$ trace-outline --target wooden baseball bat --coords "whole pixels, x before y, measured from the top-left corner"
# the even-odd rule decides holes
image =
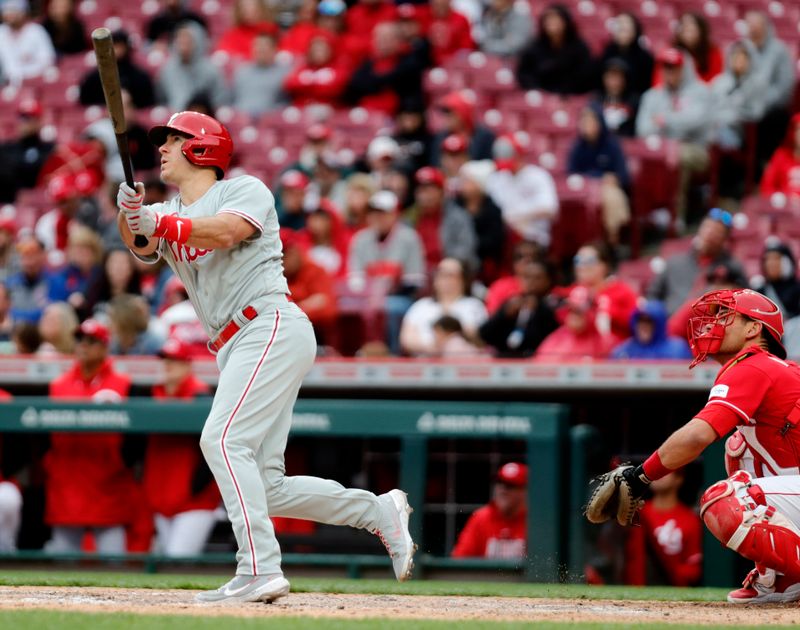
[[[121,88],[118,68],[113,46],[111,32],[105,27],[95,28],[92,34],[92,38],[97,64],[108,112],[112,123],[127,185],[134,189],[133,171],[121,95]],[[149,240],[143,235],[136,235],[134,241],[135,247],[146,247]]]

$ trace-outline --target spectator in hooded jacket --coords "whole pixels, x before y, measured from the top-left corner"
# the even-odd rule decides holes
[[[630,88],[629,67],[625,60],[613,57],[604,62],[601,87],[594,97],[594,101],[602,110],[606,127],[611,131],[619,136],[631,137],[635,135],[635,122],[639,104],[639,95]]]
[[[627,84],[631,92],[639,96],[651,87],[654,67],[654,59],[650,51],[642,45],[642,30],[640,22],[634,14],[627,12],[622,12],[613,19],[612,39],[607,43],[602,53],[600,60],[604,68],[610,59],[620,59],[626,63],[628,71]]]
[[[579,34],[575,23],[569,11],[564,5],[554,4],[546,8],[540,15],[538,33],[531,43],[521,52],[517,68],[517,80],[522,89],[537,89],[564,95],[586,93],[591,88],[593,64],[589,48]]]
[[[233,25],[223,33],[216,45],[216,50],[227,53],[231,58],[247,60],[252,59],[254,39],[259,35],[265,33],[278,34],[278,29],[273,19],[270,8],[266,0],[236,0],[233,7]]]
[[[456,91],[447,94],[438,101],[437,106],[444,116],[442,128],[434,137],[431,152],[431,164],[438,167],[441,163],[442,145],[445,139],[452,135],[459,135],[468,139],[468,147],[470,159],[475,160],[491,159],[495,135],[491,130],[476,121],[476,117],[474,101],[465,93],[460,91]]]
[[[787,243],[782,241],[778,237],[772,236],[766,240],[761,259],[761,275],[751,280],[751,288],[767,296],[781,309],[785,320],[800,315],[800,282],[797,278],[797,265],[793,252]]]
[[[711,84],[715,128],[715,142],[724,149],[739,149],[743,142],[743,124],[749,122],[757,122],[765,115],[767,103],[766,98],[767,87],[765,77],[757,71],[755,64],[756,55],[755,48],[749,40],[741,40],[731,45],[728,51],[724,72],[716,77]]]
[[[644,137],[655,135],[680,141],[680,174],[677,195],[677,214],[683,221],[686,217],[688,188],[693,174],[706,172],[710,163],[707,145],[711,138],[710,123],[712,114],[710,93],[705,84],[698,80],[691,62],[686,60],[682,52],[674,48],[666,48],[659,53],[658,59],[663,82],[646,92],[642,98],[636,122],[637,136]]]
[[[203,94],[209,98],[213,107],[217,107],[228,102],[228,91],[220,71],[207,54],[208,40],[204,29],[195,22],[186,22],[177,28],[173,39],[171,55],[160,69],[157,82],[162,99],[171,111],[183,110],[196,95]]]
[[[693,356],[685,338],[669,335],[667,331],[667,313],[663,303],[653,300],[643,302],[638,306],[631,317],[630,326],[631,337],[614,348],[611,354],[612,359],[640,360],[645,359],[688,359]]]
[[[600,180],[602,182],[601,189],[603,222],[608,242],[614,246],[620,242],[620,229],[630,221],[630,205],[625,190],[631,185],[624,154],[617,138],[607,130],[602,111],[595,103],[584,108],[579,118],[578,135],[570,151],[567,168],[569,172]]]
[[[673,42],[673,46],[688,53],[693,60],[698,77],[707,84],[723,71],[723,57],[719,48],[711,40],[710,28],[708,22],[701,14],[694,12],[687,12],[680,17]]]
[[[492,0],[484,11],[479,23],[474,26],[473,33],[479,46],[485,53],[501,57],[510,58],[516,57],[523,49],[532,33],[533,27],[529,9],[527,5],[518,3],[513,0]]]
[[[782,146],[777,149],[770,159],[763,174],[760,186],[761,194],[767,197],[776,193],[781,193],[793,200],[800,200],[800,112],[792,117]]]

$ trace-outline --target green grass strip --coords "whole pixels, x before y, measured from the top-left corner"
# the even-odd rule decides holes
[[[447,596],[471,596],[635,600],[722,602],[729,589],[703,588],[593,586],[570,584],[537,584],[513,582],[489,582],[421,580],[402,583],[390,580],[352,580],[344,578],[294,578],[289,574],[293,592],[312,592],[358,594],[393,594]],[[0,585],[13,586],[83,586],[166,589],[203,589],[216,588],[226,580],[228,576],[129,573],[111,572],[0,570]]]

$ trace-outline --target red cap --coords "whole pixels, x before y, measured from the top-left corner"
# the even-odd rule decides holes
[[[70,175],[54,175],[49,181],[47,187],[47,191],[52,200],[57,203],[73,197],[77,195],[77,190],[74,177]]]
[[[427,166],[420,169],[416,172],[415,179],[418,185],[434,185],[443,188],[445,183],[444,174],[436,168]]]
[[[167,296],[177,292],[181,292],[185,293],[187,292],[184,284],[181,279],[177,276],[173,275],[165,284],[163,290],[164,295]]]
[[[294,188],[305,189],[309,182],[308,177],[300,171],[295,169],[285,171],[280,179],[280,183],[283,188]]]
[[[454,153],[461,153],[467,151],[467,142],[465,137],[460,134],[451,134],[444,139],[442,146],[443,151]]]
[[[502,466],[499,470],[496,476],[496,481],[504,484],[523,487],[527,485],[528,479],[528,467],[524,464],[513,462],[509,462]]]
[[[18,115],[30,117],[40,117],[42,114],[42,108],[41,104],[37,99],[30,97],[24,98],[18,103],[17,110]]]
[[[307,130],[306,135],[309,140],[315,141],[326,140],[331,137],[331,129],[327,125],[320,123],[314,123]]]
[[[287,228],[280,228],[280,239],[282,243],[284,252],[294,247],[299,247],[300,241],[299,235],[297,231]]]
[[[473,125],[474,111],[474,104],[462,91],[455,91],[445,95],[439,100],[437,104],[440,109],[451,111],[457,115],[461,119],[463,123],[471,127]]]
[[[660,51],[657,58],[658,62],[664,65],[680,67],[683,66],[684,60],[683,54],[676,48],[670,47]]]
[[[9,215],[0,213],[0,230],[4,230],[9,232],[13,235],[15,235],[17,230],[16,222],[14,216]]]
[[[99,341],[106,345],[110,342],[110,334],[107,327],[95,319],[87,319],[81,324],[76,333],[76,337],[80,339],[84,337],[90,337]]]
[[[159,358],[180,361],[192,361],[192,351],[189,345],[176,338],[167,339],[158,353]]]

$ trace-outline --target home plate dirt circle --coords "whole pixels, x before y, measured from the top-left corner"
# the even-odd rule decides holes
[[[751,607],[717,603],[634,601],[563,599],[381,595],[357,595],[314,593],[297,593],[271,604],[210,605],[193,603],[194,591],[87,587],[0,587],[0,610],[46,609],[64,611],[97,612],[115,612],[211,616],[269,617],[278,616],[337,618],[384,618],[513,621],[543,621],[621,623],[677,623],[697,625],[726,623],[732,626],[753,624],[755,607],[759,625],[776,624],[790,624],[797,621],[800,610],[796,604]]]

